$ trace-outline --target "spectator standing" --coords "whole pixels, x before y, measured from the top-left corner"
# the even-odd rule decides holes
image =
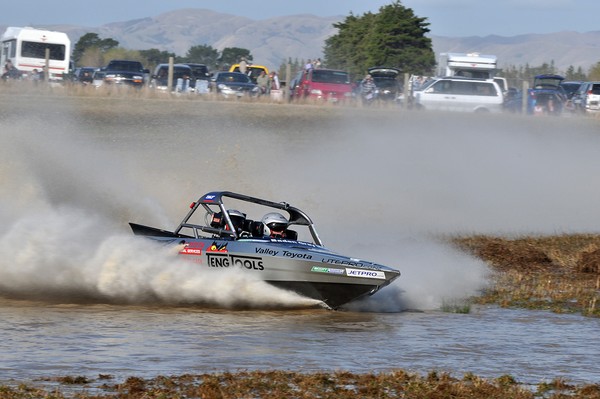
[[[270,91],[270,80],[264,70],[262,70],[257,78],[257,79],[256,83],[260,90],[260,94],[268,94]]]
[[[245,57],[242,57],[240,62],[239,63],[239,72],[245,74],[247,73],[247,62]]]
[[[278,76],[276,72],[272,71],[270,74],[270,86],[271,90],[280,90],[280,82]]]
[[[371,75],[367,74],[361,83],[361,91],[362,101],[364,105],[370,105],[376,96],[376,92],[377,88]]]
[[[305,68],[307,71],[313,69],[314,66],[313,65],[312,61],[309,59],[306,64],[305,67]]]
[[[317,69],[322,67],[322,63],[320,58],[317,58],[315,61],[314,68]]]
[[[9,59],[8,59],[4,67],[4,71],[2,75],[2,79],[6,79],[10,78],[14,79],[18,79],[20,75],[19,70],[13,65],[11,60]]]

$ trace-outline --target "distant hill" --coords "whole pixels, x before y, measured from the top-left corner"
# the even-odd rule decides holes
[[[205,9],[180,9],[152,17],[103,25],[99,27],[88,27],[67,25],[37,26],[43,28],[67,32],[74,44],[84,33],[95,32],[102,38],[112,38],[119,41],[122,47],[140,50],[154,48],[170,51],[183,56],[192,45],[210,45],[219,50],[228,47],[249,48],[256,62],[274,68],[290,58],[302,60],[310,58],[322,57],[325,39],[336,33],[333,24],[343,20],[345,16],[321,17],[308,14],[272,18],[259,21],[235,15],[219,13]],[[493,35],[482,37],[454,37],[432,36],[433,45],[436,56],[443,52],[475,52],[498,55],[499,67],[511,65],[541,66],[543,62],[553,62],[562,73],[570,66],[581,67],[586,71],[600,60],[600,31],[584,33],[572,32],[560,32],[548,34],[531,34],[508,37]],[[2,33],[6,27],[1,25]]]

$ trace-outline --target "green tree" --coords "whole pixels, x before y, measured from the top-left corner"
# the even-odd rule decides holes
[[[591,81],[600,81],[600,61],[590,68],[588,75],[588,79]]]
[[[243,56],[247,61],[252,62],[253,58],[250,52],[250,50],[242,48],[234,47],[227,47],[229,48],[224,48],[218,61],[221,65],[222,69],[226,67],[239,62]]]
[[[96,49],[103,53],[113,48],[118,47],[119,42],[111,38],[103,39],[99,38],[98,34],[94,33],[87,33],[80,37],[78,41],[75,45],[72,52],[72,60],[77,64],[78,64],[86,51],[92,49]]]
[[[344,69],[356,76],[363,75],[370,66],[382,66],[397,67],[405,72],[419,74],[430,74],[435,66],[435,57],[433,52],[431,39],[425,36],[429,31],[426,18],[417,17],[411,9],[404,6],[397,0],[380,8],[378,13],[367,13],[360,16],[350,15],[343,21],[333,25],[338,29],[338,33],[326,40],[324,49],[325,61],[328,67]]]
[[[153,67],[161,63],[167,63],[170,57],[176,57],[174,53],[166,51],[162,51],[153,47],[152,49],[142,50],[139,51],[140,55],[147,61],[143,62],[145,66],[147,65],[149,69],[153,69]]]
[[[216,49],[209,45],[197,45],[189,48],[184,58],[184,62],[205,64],[210,69],[217,67],[219,58],[219,53]]]

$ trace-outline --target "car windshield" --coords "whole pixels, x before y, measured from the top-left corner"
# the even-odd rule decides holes
[[[174,69],[173,73],[174,79],[182,78],[184,76],[191,77],[192,74],[191,69],[184,67],[179,66],[175,66]]]
[[[142,71],[142,64],[140,63],[123,61],[125,62],[115,61],[114,61],[109,64],[108,70],[109,69],[117,70],[121,71],[140,72]]]
[[[204,78],[207,76],[208,70],[206,66],[191,66],[192,72],[196,78]]]
[[[340,71],[336,71],[316,69],[312,71],[312,82],[323,83],[348,84],[350,83],[349,76],[346,72]]]
[[[398,84],[397,80],[393,78],[383,77],[374,77],[373,79],[377,87],[382,88],[395,88],[399,85]]]
[[[562,79],[553,77],[537,77],[535,78],[535,82],[534,84],[536,88],[557,87],[559,87],[560,82],[561,83]]]
[[[220,73],[217,78],[216,80],[217,82],[232,83],[250,83],[250,78],[247,76],[243,74],[239,73]]]

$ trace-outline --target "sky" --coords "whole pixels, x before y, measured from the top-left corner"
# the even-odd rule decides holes
[[[89,2],[62,0],[58,8],[56,3],[43,0],[32,0],[24,2],[12,2],[10,7],[4,7],[0,16],[0,25],[14,26],[67,24],[94,27],[109,23],[156,16],[162,13],[183,8],[202,8],[247,17],[258,20],[280,16],[300,14],[311,14],[324,17],[335,16],[359,15],[369,12],[378,12],[380,7],[391,4],[393,0],[304,0],[300,1],[276,0],[260,0],[252,2],[237,0],[217,1],[191,0],[146,0],[139,2],[116,0],[103,0],[100,7],[91,7]],[[427,18],[432,35],[456,37],[498,35],[509,36],[532,33],[548,33],[564,31],[586,32],[600,30],[597,18],[600,13],[600,0],[505,0],[493,2],[480,0],[402,0],[401,4],[412,9],[417,16]]]

